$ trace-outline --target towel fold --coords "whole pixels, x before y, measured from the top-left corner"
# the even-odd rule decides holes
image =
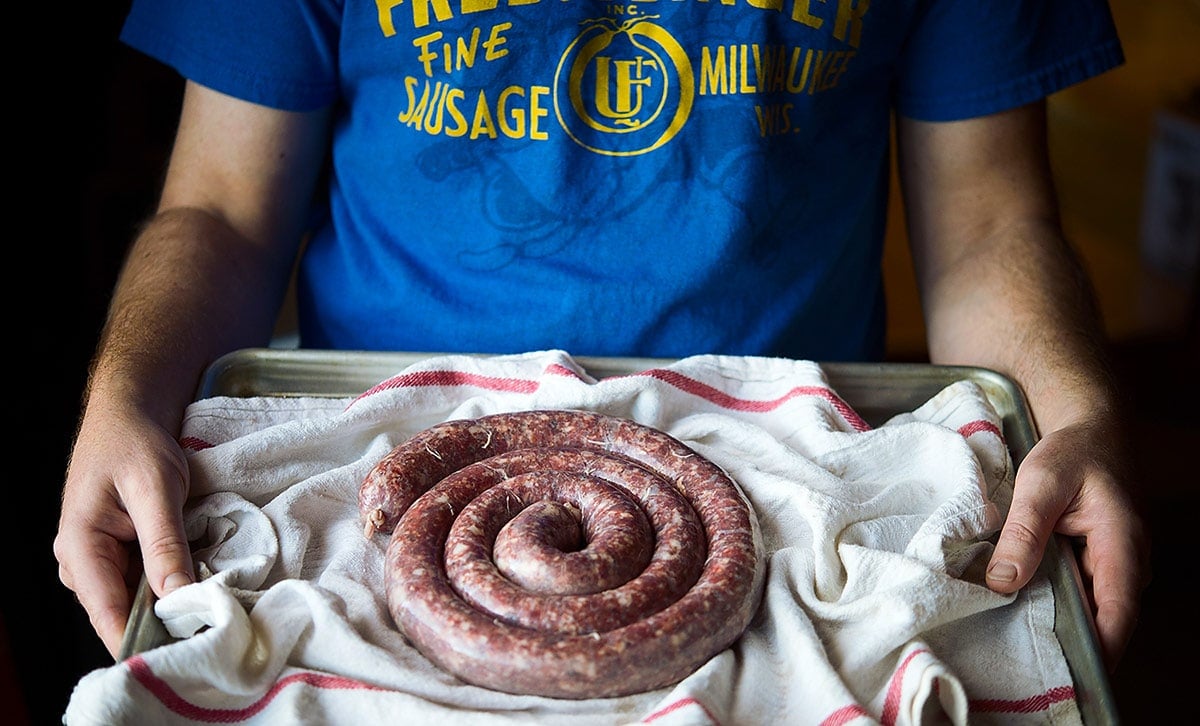
[[[155,612],[176,640],[88,674],[77,685],[65,715],[66,724],[203,723],[374,723],[735,724],[1081,723],[1067,663],[1054,633],[1054,592],[1040,577],[1015,596],[994,594],[983,583],[983,569],[1011,498],[1013,468],[996,411],[973,381],[955,382],[919,407],[872,428],[836,394],[816,362],[701,355],[629,375],[595,380],[563,350],[507,356],[437,356],[411,366],[354,398],[215,397],[194,402],[186,413],[181,440],[188,452],[193,498],[184,512],[201,580],[156,602]],[[392,625],[382,585],[385,537],[364,538],[357,507],[357,488],[372,466],[398,443],[438,421],[535,408],[577,408],[626,417],[670,433],[725,469],[745,492],[760,522],[767,562],[762,605],[745,635],[674,687],[618,698],[572,701],[501,693],[463,683],[425,660]]]

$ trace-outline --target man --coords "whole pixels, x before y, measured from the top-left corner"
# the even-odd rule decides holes
[[[178,133],[157,212],[130,249],[92,371],[87,401],[67,477],[56,549],[62,582],[75,592],[109,651],[118,652],[139,555],[154,592],[163,595],[194,578],[180,513],[188,492],[188,466],[175,437],[203,367],[226,351],[267,342],[296,257],[301,344],[309,347],[496,352],[559,348],[575,354],[679,356],[705,352],[829,359],[875,359],[882,354],[883,297],[879,273],[893,111],[906,210],[933,362],[992,367],[1022,384],[1042,437],[1017,474],[1013,504],[987,572],[990,588],[1011,593],[1029,581],[1053,532],[1077,537],[1105,658],[1115,666],[1132,630],[1146,573],[1146,536],[1132,504],[1118,401],[1102,362],[1100,333],[1087,285],[1060,232],[1045,146],[1044,96],[1121,62],[1108,10],[1095,0],[1017,3],[766,0],[619,4],[498,2],[195,3],[135,1],[122,38],[188,77]]]

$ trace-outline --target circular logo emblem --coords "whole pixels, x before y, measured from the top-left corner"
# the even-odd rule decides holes
[[[573,40],[561,57],[555,75],[554,107],[559,124],[575,142],[596,153],[615,156],[631,156],[649,152],[665,144],[679,132],[689,115],[694,99],[694,80],[691,64],[682,48],[666,30],[648,21],[658,16],[644,16],[618,21],[609,17],[585,22],[584,30]]]

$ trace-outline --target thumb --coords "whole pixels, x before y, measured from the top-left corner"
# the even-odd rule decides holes
[[[1015,592],[1028,583],[1038,568],[1049,540],[1059,519],[1071,501],[1072,489],[1055,485],[1053,476],[1032,466],[1027,458],[1025,465],[1018,470],[1014,484],[1013,500],[986,572],[986,584],[994,591],[1007,594]]]
[[[182,509],[187,487],[187,481],[177,481],[161,486],[146,487],[140,496],[126,502],[126,508],[137,530],[139,545],[143,559],[144,575],[155,594],[161,597],[195,580],[190,547],[185,532]]]

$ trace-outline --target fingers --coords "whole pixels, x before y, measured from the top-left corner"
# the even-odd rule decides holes
[[[76,574],[72,575],[60,567],[60,578],[76,595],[77,599],[88,615],[91,625],[113,658],[118,659],[131,607],[131,600],[123,575],[123,568],[108,557],[98,557],[88,566],[77,568]],[[118,544],[117,549],[124,549]]]
[[[126,543],[134,539],[134,529],[114,496],[102,485],[92,486],[93,481],[69,476],[64,493],[58,532],[53,544],[53,551],[59,563],[59,576],[64,585],[71,590],[88,615],[94,629],[112,656],[117,658],[130,608],[130,599],[124,575],[129,561]]]
[[[55,542],[55,551],[60,563],[60,580],[71,590],[88,614],[90,622],[107,649],[114,658],[118,657],[131,609],[131,589],[126,578],[144,570],[130,568],[130,537],[118,537],[102,529],[70,529],[65,521]],[[160,510],[144,499],[139,507],[149,523],[141,536],[145,575],[152,588],[160,597],[193,581],[191,556],[184,533],[180,509]],[[139,515],[130,512],[135,523]]]
[[[1105,664],[1109,671],[1114,671],[1122,657],[1136,626],[1141,592],[1149,582],[1148,551],[1145,534],[1138,525],[1138,520],[1121,518],[1098,528],[1088,537],[1081,555],[1081,565],[1085,575],[1090,579],[1097,634]]]
[[[1109,671],[1114,671],[1123,654],[1135,628],[1138,612],[1136,605],[1140,591],[1138,587],[1121,576],[1110,567],[1103,570],[1104,574],[1093,578],[1093,594],[1097,634],[1104,661]]]

